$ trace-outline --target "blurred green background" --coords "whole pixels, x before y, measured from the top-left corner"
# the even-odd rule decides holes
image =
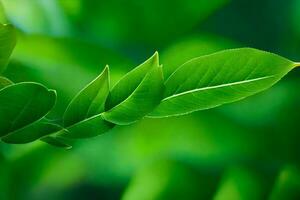
[[[258,199],[287,200],[300,200],[300,137],[299,133],[300,107],[300,73],[299,69],[291,73],[272,89],[242,101],[211,110],[199,112],[186,116],[163,119],[146,119],[129,126],[118,126],[106,134],[91,139],[76,141],[72,150],[57,149],[40,142],[25,145],[8,145],[0,142],[0,199],[59,200],[72,199],[175,200],[179,199],[250,200]],[[0,22],[14,24],[19,31],[18,42],[5,75],[15,82],[26,81],[37,81],[58,91],[58,103],[49,117],[55,119],[60,116],[73,96],[85,85],[100,73],[106,64],[110,64],[113,83],[158,49],[166,78],[177,67],[192,58],[224,49],[247,46],[274,52],[296,61],[300,61],[300,0],[125,0],[1,0]]]

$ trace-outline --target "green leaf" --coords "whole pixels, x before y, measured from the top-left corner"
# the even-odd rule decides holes
[[[13,84],[13,82],[8,79],[4,77],[1,77],[0,75],[0,89],[1,89],[5,87]]]
[[[107,65],[102,73],[94,80],[75,96],[76,97],[72,100],[67,109],[64,116],[64,126],[67,131],[58,132],[57,134],[63,137],[72,138],[84,138],[93,137],[104,133],[111,129],[114,125],[104,120],[101,113],[104,111],[104,107],[106,99],[109,93],[109,69]]]
[[[109,69],[107,65],[103,72],[93,81],[82,90],[76,96],[71,102],[67,108],[64,117],[64,124],[66,127],[74,124],[92,116],[102,113],[104,110],[105,101],[109,93]]]
[[[54,132],[60,131],[61,127],[58,125],[46,122],[42,120],[40,121],[35,123],[31,125],[25,127],[21,129],[15,131],[1,138],[1,140],[7,143],[14,144],[23,144],[32,142],[41,138]]]
[[[107,110],[103,115],[104,119],[113,123],[121,125],[128,124],[132,123],[142,118],[154,109],[158,105],[162,98],[164,88],[163,81],[163,77],[162,68],[158,62],[158,55],[156,52],[151,58],[130,72],[121,79],[112,90],[108,98],[106,106]]]
[[[0,47],[1,51],[0,52],[0,73],[4,71],[9,60],[9,58],[16,43],[16,35],[14,27],[12,25],[0,24],[0,42],[1,40]]]
[[[239,100],[264,90],[270,87],[278,81],[297,65],[296,64],[284,58],[274,54],[249,48],[242,48],[223,51],[213,54],[193,59],[179,67],[167,80],[165,84],[166,88],[164,98],[161,103],[150,115],[152,117],[163,117],[180,115],[190,113],[195,111],[213,108],[221,105]]]
[[[24,82],[8,86],[0,90],[0,137],[6,135],[11,132],[15,131],[24,127],[42,118],[52,109],[55,104],[56,100],[56,92],[48,89],[42,85],[37,83]]]

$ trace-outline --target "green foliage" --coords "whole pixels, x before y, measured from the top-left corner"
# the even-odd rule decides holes
[[[196,58],[184,64],[175,71],[167,80],[165,84],[166,88],[163,100],[150,116],[157,117],[162,117],[178,115],[211,108],[227,103],[239,100],[268,88],[278,81],[291,70],[295,67],[295,63],[273,54],[248,48],[223,51],[215,54]]]
[[[56,94],[53,90],[49,90],[41,84],[26,82],[14,84],[5,78],[1,76],[0,105],[0,127],[3,142],[16,144],[32,142],[38,139],[57,146],[70,147],[61,139],[66,138],[75,139],[93,137],[105,133],[116,125],[124,125],[136,122],[146,116],[157,117],[165,117],[190,113],[195,111],[213,108],[217,106],[239,100],[257,93],[270,87],[278,81],[297,65],[297,64],[277,55],[258,50],[246,48],[223,51],[213,54],[192,59],[180,66],[164,81],[163,71],[159,61],[158,52],[146,61],[128,73],[110,90],[110,78],[108,65],[102,73],[75,96],[65,111],[62,124],[54,123],[44,118],[54,106],[56,99]],[[6,44],[5,48],[7,53],[3,60],[2,67],[8,62],[8,56],[11,52],[12,46]],[[14,36],[6,37],[8,31],[2,31],[1,36],[9,38],[4,41],[8,44],[13,44]],[[9,25],[6,29],[11,30]]]
[[[134,122],[140,119],[146,115],[154,109],[160,102],[162,98],[164,88],[163,79],[162,68],[159,64],[158,57],[158,53],[155,53],[151,58],[124,76],[114,87],[111,92],[107,101],[106,107],[106,111],[103,115],[105,119],[112,122],[116,124],[129,124]]]

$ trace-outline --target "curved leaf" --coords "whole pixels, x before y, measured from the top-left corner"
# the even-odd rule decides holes
[[[16,144],[23,144],[32,142],[41,138],[47,135],[61,130],[60,126],[55,124],[44,122],[46,121],[40,121],[38,122],[33,124],[25,127],[21,129],[15,131],[1,138],[1,140],[7,143]]]
[[[118,124],[128,124],[134,122],[143,117],[157,106],[162,97],[163,89],[163,79],[162,70],[159,64],[159,59],[158,54],[156,51],[153,56],[133,70],[128,73],[115,85],[110,93],[106,102],[106,111],[103,115],[104,119],[113,123]]]
[[[169,78],[166,82],[166,88],[164,98],[161,103],[150,115],[152,117],[165,117],[186,114],[192,112],[216,107],[223,104],[236,101],[264,90],[270,87],[278,81],[291,70],[296,66],[296,64],[284,58],[274,54],[249,48],[242,48],[223,51],[213,54],[193,59],[179,67]]]
[[[6,135],[11,132],[15,131],[24,127],[42,118],[52,109],[55,104],[56,100],[56,92],[52,90],[49,90],[41,84],[35,83],[25,82],[27,83],[20,83],[8,86],[0,90],[0,137]]]
[[[0,47],[1,51],[0,52],[0,73],[4,71],[6,66],[8,63],[9,58],[16,43],[16,35],[14,27],[12,25],[0,24],[0,42],[1,40]]]
[[[66,127],[74,124],[85,119],[93,116],[99,114],[104,111],[105,101],[109,93],[109,69],[107,65],[103,72],[93,81],[88,85],[80,92],[76,96],[71,102],[67,108],[64,117],[64,124]]]

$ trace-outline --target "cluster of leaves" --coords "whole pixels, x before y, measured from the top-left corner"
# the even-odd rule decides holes
[[[51,120],[46,117],[56,104],[56,92],[38,83],[29,82],[13,83],[4,77],[0,77],[0,139],[6,143],[21,144],[32,142],[39,139],[50,144],[61,147],[70,148],[65,139],[76,139],[92,137],[105,133],[116,125],[125,125],[133,123],[145,117],[161,118],[186,114],[197,111],[213,108],[223,104],[236,101],[257,93],[270,87],[298,65],[284,58],[274,54],[250,48],[243,48],[223,51],[209,55],[195,58],[178,67],[172,73],[164,75],[163,68],[160,64],[157,51],[153,56],[121,78],[111,89],[109,67],[105,67],[102,73],[75,96],[67,108],[61,120]],[[1,57],[0,70],[3,71],[16,42],[16,36],[14,28],[9,25],[1,25],[0,29],[1,47]]]

